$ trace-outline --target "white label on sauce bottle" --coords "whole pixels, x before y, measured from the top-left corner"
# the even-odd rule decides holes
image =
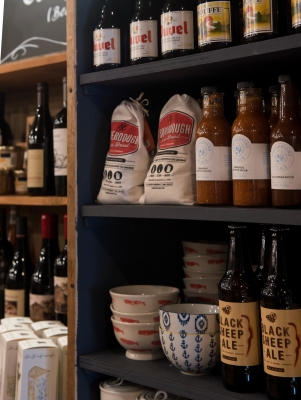
[[[292,146],[285,142],[281,141],[278,141],[272,145],[270,158],[271,160],[271,189],[290,190],[301,190],[301,174],[300,170],[301,164],[301,152],[295,152]]]

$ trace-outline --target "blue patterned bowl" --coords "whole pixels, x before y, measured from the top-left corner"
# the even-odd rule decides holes
[[[190,375],[204,375],[210,373],[220,359],[220,336],[219,332],[215,333],[202,334],[188,334],[184,331],[177,333],[164,330],[160,326],[159,331],[161,343],[165,355],[172,365],[179,369],[182,373]]]

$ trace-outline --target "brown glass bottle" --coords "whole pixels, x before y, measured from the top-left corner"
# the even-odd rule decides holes
[[[171,58],[188,55],[195,52],[195,5],[193,0],[167,0],[162,8],[161,17],[161,51],[163,59]]]
[[[202,52],[230,47],[236,44],[236,21],[235,14],[236,8],[232,0],[222,1],[198,0],[197,13],[198,43],[198,51]]]
[[[263,287],[267,278],[268,274],[269,257],[270,243],[270,235],[269,226],[267,225],[262,225],[261,223],[261,236],[259,253],[258,260],[257,268],[255,271],[255,277],[256,277],[261,288]]]
[[[252,269],[251,261],[247,245],[246,232],[246,226],[229,226],[230,230],[230,243],[228,257],[227,269],[225,274],[219,283],[218,292],[220,312],[220,321],[221,365],[223,384],[229,390],[237,392],[252,392],[257,391],[263,387],[263,374],[261,362],[261,349],[260,330],[259,309],[260,289]]]
[[[279,0],[266,0],[258,1],[254,0],[250,2],[249,0],[243,0],[243,29],[244,43],[248,43],[260,41],[273,38],[279,36],[279,17],[278,4]]]
[[[201,87],[203,116],[197,127],[196,138],[196,168],[197,190],[197,203],[211,205],[232,204],[232,181],[231,158],[231,129],[230,125],[224,116],[223,97],[223,93],[221,89],[217,87]]]
[[[239,113],[232,126],[232,166],[233,188],[233,202],[235,206],[266,206],[270,204],[270,174],[269,143],[270,131],[268,123],[262,112],[261,93],[261,89],[252,82],[241,82],[236,85],[239,92]]]
[[[278,121],[279,115],[279,103],[280,87],[277,85],[273,85],[275,86],[270,86],[269,89],[271,101],[270,116],[268,120],[270,127],[271,132],[272,130],[276,125]]]
[[[301,343],[296,333],[300,334],[301,324],[301,306],[300,297],[291,283],[287,273],[285,247],[285,232],[289,229],[281,228],[271,228],[271,242],[270,263],[268,275],[266,283],[261,292],[261,314],[262,330],[263,358],[264,370],[266,374],[266,379],[267,397],[271,400],[296,400],[301,398],[301,366],[300,351]],[[280,332],[283,333],[280,337]]]
[[[301,156],[301,122],[298,101],[298,95],[296,87],[293,82],[292,76],[288,75],[281,75],[278,80],[281,85],[280,100],[280,107],[278,123],[273,129],[271,133],[271,171],[272,205],[276,207],[299,207],[301,204],[301,183],[300,168],[298,162]]]

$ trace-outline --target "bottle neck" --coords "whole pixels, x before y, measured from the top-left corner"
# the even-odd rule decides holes
[[[230,241],[227,270],[232,270],[239,273],[252,273],[252,266],[248,248],[247,243],[246,234],[244,230],[232,230],[230,233]]]
[[[6,217],[6,213],[3,213],[0,218],[0,240],[7,240],[7,234]]]
[[[269,276],[275,276],[281,278],[287,279],[286,257],[285,256],[285,247],[284,232],[273,232],[271,239],[270,259],[269,272]]]
[[[28,239],[27,235],[17,235],[16,238],[16,251],[22,251],[23,255],[25,253],[29,254]]]
[[[67,108],[67,83],[65,80],[63,83],[63,107],[66,108]]]
[[[241,89],[239,92],[239,114],[245,115],[243,114],[263,115],[262,106],[261,89],[255,88],[248,88],[246,89]]]
[[[207,94],[203,95],[202,103],[203,115],[204,118],[220,118],[224,117],[223,95],[222,93],[209,93],[211,94]]]
[[[274,92],[271,96],[271,114],[278,114],[279,112],[279,95],[275,93]]]
[[[281,84],[280,103],[279,120],[281,122],[300,122],[300,117],[299,102],[297,90],[294,84],[290,82]]]
[[[38,108],[42,106],[47,107],[48,107],[48,92],[45,87],[45,89],[43,90],[38,90],[37,95],[37,104]]]

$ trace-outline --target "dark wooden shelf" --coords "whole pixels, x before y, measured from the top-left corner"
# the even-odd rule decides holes
[[[297,209],[253,208],[241,208],[232,206],[224,207],[194,206],[153,205],[85,205],[81,207],[81,213],[82,217],[93,217],[140,218],[189,220],[210,221],[230,222],[261,223],[287,225],[301,225],[301,209]]]
[[[192,377],[183,374],[169,363],[167,359],[146,362],[129,360],[125,356],[125,350],[120,350],[114,351],[106,350],[105,351],[83,355],[79,357],[79,366],[82,368],[115,377],[119,377],[135,383],[137,383],[160,390],[162,390],[196,400],[228,400],[232,399],[243,400],[259,400],[266,399],[265,394],[261,393],[245,394],[233,393],[228,391],[223,387],[220,376],[218,371],[208,375]]]

